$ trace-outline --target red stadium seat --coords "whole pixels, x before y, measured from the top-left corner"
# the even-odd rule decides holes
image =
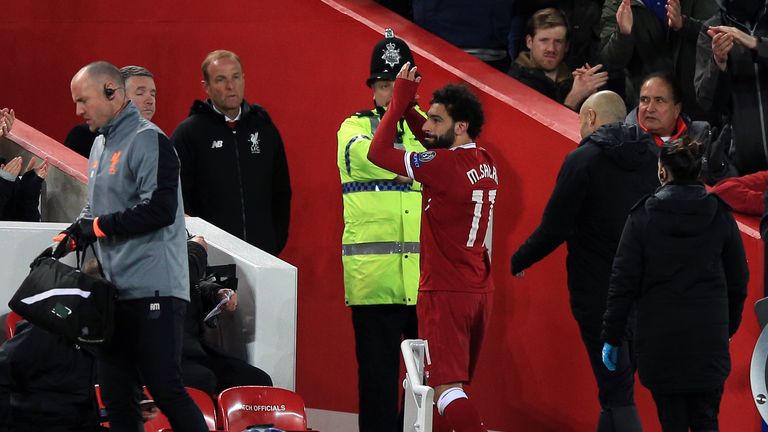
[[[14,336],[17,323],[24,319],[20,315],[13,311],[10,311],[6,318],[6,339],[9,339]]]
[[[187,392],[192,398],[201,410],[205,419],[207,427],[211,430],[216,430],[216,412],[212,398],[206,393],[198,389],[186,387]],[[171,426],[169,421],[165,415],[160,411],[157,416],[144,424],[144,432],[159,432],[163,430],[171,430]]]
[[[240,431],[251,425],[270,425],[286,431],[307,431],[307,425],[304,401],[299,395],[289,390],[273,387],[251,386],[241,386],[227,389],[221,392],[219,396],[219,414],[224,429],[232,431]]]

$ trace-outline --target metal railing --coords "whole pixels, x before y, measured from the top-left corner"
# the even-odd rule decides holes
[[[426,379],[424,367],[426,357],[426,364],[431,364],[427,341],[419,339],[408,339],[400,343],[406,369],[406,376],[403,384],[405,391],[404,424],[404,432],[431,432],[434,400],[434,389],[426,385]]]

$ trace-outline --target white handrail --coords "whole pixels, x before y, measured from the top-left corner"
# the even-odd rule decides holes
[[[431,363],[427,341],[419,339],[408,339],[400,343],[406,369],[406,376],[403,384],[405,391],[404,424],[404,432],[432,432],[432,420],[434,400],[434,389],[426,385],[424,370],[424,361],[426,356],[427,365]]]

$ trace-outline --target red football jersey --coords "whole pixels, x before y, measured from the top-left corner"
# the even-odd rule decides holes
[[[418,153],[404,152],[405,168],[408,176],[422,183],[423,208],[421,232],[421,271],[420,290],[482,292],[489,292],[493,290],[488,252],[484,244],[493,210],[498,184],[497,170],[489,153],[474,143],[470,143],[450,149],[438,149]]]

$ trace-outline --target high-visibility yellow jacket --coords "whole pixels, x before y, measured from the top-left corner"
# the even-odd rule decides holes
[[[416,182],[412,184],[395,182],[396,174],[368,162],[367,155],[375,131],[383,114],[381,111],[360,111],[345,120],[338,131],[338,147],[337,160],[342,186],[345,226],[342,241],[342,259],[344,268],[345,300],[347,305],[399,304],[412,305],[416,304],[419,279],[419,244],[421,213],[421,185]],[[425,151],[403,120],[398,125],[397,139],[393,146],[411,151]]]

